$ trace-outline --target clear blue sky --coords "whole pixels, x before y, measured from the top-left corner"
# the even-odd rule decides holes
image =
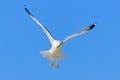
[[[1,0],[0,3],[0,80],[120,80],[120,1],[118,0],[61,0],[19,0]],[[46,36],[39,26],[28,16],[24,9],[24,5],[26,5],[28,9],[32,12],[34,16],[44,24],[57,40],[58,39],[62,40],[67,36],[78,31],[83,28],[95,22],[98,25],[94,29],[81,36],[74,38],[65,43],[62,52],[67,54],[68,56],[66,59],[59,61],[60,67],[59,69],[56,69],[54,65],[53,69],[49,67],[49,61],[41,56],[39,53],[40,50],[47,50],[51,47],[49,42]]]

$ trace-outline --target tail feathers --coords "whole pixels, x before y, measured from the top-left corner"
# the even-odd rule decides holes
[[[67,57],[68,56],[62,53],[54,55],[52,54],[48,51],[40,51],[40,54],[42,54],[42,56],[50,60],[53,59],[51,60],[63,59]]]
[[[40,54],[42,54],[42,56],[48,59],[52,58],[51,57],[51,55],[49,51],[40,51]]]

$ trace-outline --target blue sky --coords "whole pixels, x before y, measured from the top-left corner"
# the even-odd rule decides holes
[[[0,80],[74,80],[120,80],[120,36],[119,38],[120,30],[120,9],[119,0],[98,0],[100,1],[92,0],[59,0],[61,1],[53,0],[25,0],[27,1],[22,0],[20,1],[16,0],[12,1],[8,0],[2,0],[0,3],[0,26],[1,24],[0,31]],[[70,40],[64,44],[62,52],[67,54],[68,56],[66,59],[59,61],[60,68],[56,70],[55,66],[52,68],[49,67],[49,61],[43,58],[39,53],[40,50],[47,50],[51,47],[49,42],[46,36],[39,26],[28,16],[24,9],[24,4],[31,11],[34,16],[44,24],[57,40],[58,39],[62,40],[67,36],[78,31],[83,28],[93,23],[95,23],[98,25],[92,30],[83,35]]]

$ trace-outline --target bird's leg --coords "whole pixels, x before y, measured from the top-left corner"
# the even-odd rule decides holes
[[[53,65],[53,63],[51,59],[50,61],[50,67],[54,66]]]
[[[59,68],[58,60],[56,60],[56,68]]]

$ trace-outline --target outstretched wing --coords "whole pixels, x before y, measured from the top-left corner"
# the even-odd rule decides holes
[[[52,45],[54,40],[54,39],[51,34],[44,25],[39,22],[31,13],[26,7],[24,8],[25,10],[34,21],[39,25],[46,34],[49,39]]]
[[[62,41],[63,43],[72,38],[83,34],[88,31],[92,29],[97,25],[95,24],[93,24],[83,29],[79,32],[71,35],[67,37]]]

